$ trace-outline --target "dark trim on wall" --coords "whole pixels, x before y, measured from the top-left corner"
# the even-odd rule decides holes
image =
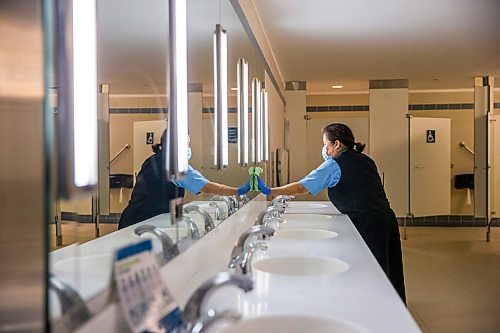
[[[93,223],[92,220],[92,215],[73,213],[75,212],[61,212],[61,220],[64,221],[70,221],[82,223]],[[100,215],[99,218],[99,222],[102,223],[107,224],[111,224],[118,223],[119,220],[121,216],[121,213],[110,213],[110,215]],[[50,223],[54,223],[53,221]]]
[[[417,217],[412,219],[408,219],[406,225],[411,226],[440,227],[485,227],[486,223],[485,218],[476,218],[471,215],[441,215],[439,216],[433,216]],[[61,219],[64,221],[70,221],[82,223],[92,223],[92,216],[90,215],[81,214],[70,212],[61,212]],[[122,213],[110,213],[110,215],[100,215],[99,219],[100,223],[111,224],[117,224]],[[500,227],[500,218],[492,218],[492,227]],[[404,218],[400,217],[397,218],[399,226],[403,226]]]
[[[486,222],[485,218],[478,218],[471,215],[441,215],[439,216],[432,216],[416,217],[412,219],[407,219],[406,226],[414,226],[437,227],[486,227]],[[500,218],[492,218],[491,226],[498,227],[500,226]],[[400,217],[397,218],[399,226],[403,226],[404,218]]]
[[[109,111],[110,114],[165,114],[168,112],[168,108],[110,108]]]
[[[409,111],[432,110],[474,110],[474,103],[453,103],[449,104],[443,103],[445,104],[410,104],[408,107]],[[344,105],[340,106],[306,106],[306,112],[335,112],[358,111],[369,111],[369,105]],[[494,103],[494,109],[500,109],[500,103]]]

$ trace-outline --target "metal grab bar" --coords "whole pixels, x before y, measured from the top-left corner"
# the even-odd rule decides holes
[[[124,150],[130,149],[130,144],[126,144],[110,161],[109,164],[110,165],[122,154],[126,151]]]
[[[475,156],[475,154],[473,150],[468,147],[465,143],[466,142],[460,142],[459,145],[459,147],[464,148],[471,156]]]

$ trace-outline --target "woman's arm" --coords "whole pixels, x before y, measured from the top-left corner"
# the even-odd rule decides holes
[[[237,195],[237,193],[238,189],[234,187],[230,187],[225,185],[209,181],[200,191],[203,193],[212,194],[223,195],[227,195],[231,196],[233,195]]]
[[[295,195],[304,194],[308,193],[308,191],[302,184],[298,182],[294,182],[280,187],[272,188],[271,189],[271,194],[272,196],[283,195]]]

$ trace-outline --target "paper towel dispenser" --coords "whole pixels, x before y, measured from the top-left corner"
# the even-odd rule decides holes
[[[133,175],[129,174],[110,174],[110,188],[133,188]]]
[[[472,173],[470,174],[459,174],[455,175],[454,186],[457,189],[474,189],[474,174]]]

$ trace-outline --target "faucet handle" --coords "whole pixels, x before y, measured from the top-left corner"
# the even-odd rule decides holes
[[[190,205],[192,206],[187,206],[184,208],[184,212],[188,213],[196,211],[197,212],[204,218],[205,228],[206,233],[207,233],[214,229],[215,227],[213,220],[209,213],[200,207],[196,205]]]
[[[195,291],[186,304],[182,316],[183,322],[187,325],[194,323],[201,317],[201,310],[202,310],[204,301],[216,290],[225,285],[234,285],[246,292],[253,290],[253,281],[249,278],[245,276],[236,274],[231,274],[227,272],[221,272],[204,283]]]
[[[207,315],[201,318],[195,323],[193,324],[191,329],[186,330],[190,333],[201,333],[209,331],[212,326],[216,323],[223,320],[226,321],[237,321],[241,319],[241,314],[237,312],[231,310],[227,310],[219,313],[213,310],[209,310]]]
[[[239,206],[241,209],[241,206],[246,205],[250,200],[248,196],[246,195],[241,195],[240,198],[240,202]]]
[[[188,230],[189,234],[192,239],[198,239],[201,237],[200,234],[199,229],[197,225],[192,218],[186,215],[185,214],[182,218],[182,220],[186,222],[188,226]]]
[[[219,221],[223,221],[226,218],[225,213],[222,207],[216,201],[212,201],[209,203],[209,207],[211,207],[215,208],[215,219]]]
[[[72,331],[88,320],[91,316],[86,304],[76,290],[75,290],[69,285],[61,280],[52,273],[50,273],[48,282],[49,288],[54,291],[58,298],[63,316],[67,316],[68,318],[65,322],[69,325],[68,329]]]
[[[157,227],[150,225],[145,224],[138,227],[134,229],[134,233],[139,236],[145,233],[151,233],[160,239],[162,246],[162,250],[165,263],[174,257],[179,254],[179,250],[172,240],[167,234]]]

